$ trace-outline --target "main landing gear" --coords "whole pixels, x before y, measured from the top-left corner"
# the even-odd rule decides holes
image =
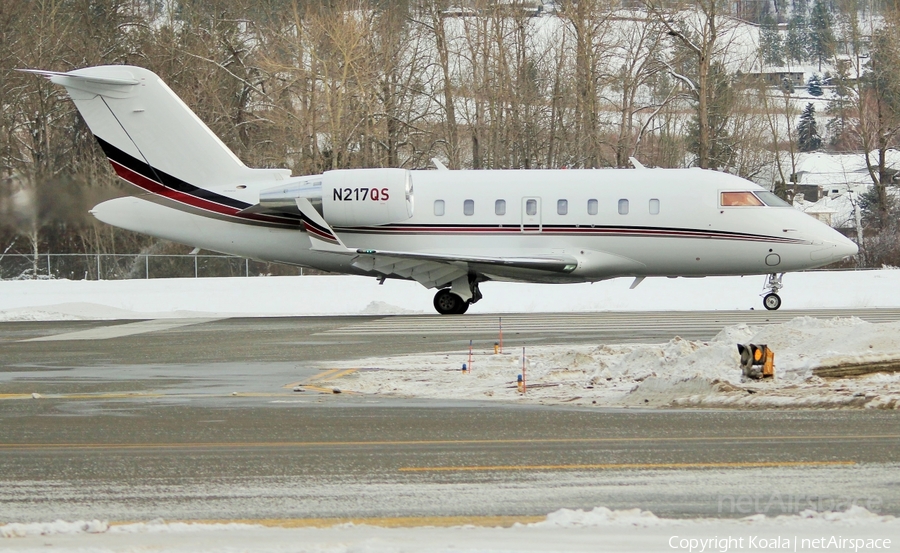
[[[782,281],[783,273],[773,273],[768,276],[764,287],[770,291],[764,295],[763,300],[764,307],[768,310],[777,310],[781,305],[782,301],[777,292],[783,287]]]
[[[441,289],[435,294],[434,301],[434,306],[437,312],[442,315],[455,314],[464,314],[467,310],[470,304],[475,303],[482,298],[475,275],[471,275],[458,278],[452,282],[450,287]]]
[[[469,302],[464,300],[457,295],[451,292],[449,288],[438,290],[434,298],[434,306],[438,313],[443,315],[452,314],[464,314],[467,310],[469,306]]]

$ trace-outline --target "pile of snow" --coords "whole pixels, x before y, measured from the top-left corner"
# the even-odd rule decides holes
[[[68,522],[62,520],[58,520],[53,522],[39,523],[12,523],[0,526],[0,537],[6,538],[23,537],[31,535],[46,535],[65,534],[88,533],[100,533],[109,531],[110,527],[109,522],[96,520]]]
[[[351,276],[306,276],[298,277],[255,277],[97,281],[46,280],[42,281],[0,281],[0,321],[128,319],[326,315],[380,315],[421,313],[432,314],[433,292],[412,281],[387,281],[381,286],[375,278]],[[760,309],[765,276],[689,279],[648,278],[635,289],[629,289],[632,279],[618,279],[590,284],[557,285],[489,282],[480,285],[485,298],[470,308],[469,314],[548,312],[740,310]],[[784,277],[783,309],[810,309],[884,307],[900,307],[900,270],[791,273]]]
[[[645,511],[637,508],[624,510],[612,510],[605,507],[597,507],[589,511],[585,511],[581,509],[561,509],[548,515],[545,521],[529,524],[533,527],[555,527],[559,528],[596,527],[609,525],[638,526],[644,527],[678,523],[682,523],[682,520],[668,519],[661,519],[657,517],[650,511]]]
[[[900,409],[900,373],[878,374],[855,378],[825,379],[813,375],[816,368],[900,359],[900,322],[873,324],[854,317],[826,320],[800,316],[788,322],[757,327],[744,325],[726,327],[711,341],[692,341],[677,337],[663,344],[533,346],[525,348],[525,373],[527,392],[523,395],[517,388],[517,377],[522,373],[522,349],[496,354],[491,351],[476,351],[466,374],[460,369],[469,362],[468,349],[463,351],[363,359],[345,363],[342,368],[366,367],[340,379],[340,388],[363,393],[428,398],[483,399],[620,406],[791,407],[854,407]],[[775,353],[776,379],[744,381],[737,348],[738,344],[767,344]]]
[[[680,550],[689,551],[774,550],[807,551],[813,540],[825,540],[816,544],[833,543],[830,550],[890,550],[900,539],[900,524],[895,517],[876,515],[858,506],[843,512],[819,513],[811,511],[771,518],[760,515],[739,519],[661,519],[649,512],[636,509],[618,511],[599,507],[589,511],[563,509],[548,515],[545,521],[503,528],[470,526],[389,528],[354,524],[344,524],[323,528],[268,527],[246,524],[137,523],[120,525],[92,522],[33,524],[8,524],[0,527],[0,536],[16,538],[3,543],[3,550],[46,550],[51,545],[53,551],[158,551],[225,552],[300,551],[309,553],[359,551],[390,553],[409,551],[437,552],[526,551],[591,551],[647,552]]]

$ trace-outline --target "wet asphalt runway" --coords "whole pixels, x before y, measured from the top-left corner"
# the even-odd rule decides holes
[[[329,362],[375,355],[464,349],[470,339],[486,349],[498,338],[498,316],[456,317],[421,316],[198,320],[0,323],[0,522],[96,518],[112,520],[231,520],[434,517],[538,516],[562,508],[643,508],[665,516],[743,516],[757,512],[788,514],[807,508],[842,509],[852,502],[879,513],[900,514],[900,414],[893,411],[637,411],[452,401],[442,402],[330,393],[341,375],[329,370]],[[660,342],[673,338],[708,339],[728,324],[781,322],[797,315],[855,315],[874,322],[900,319],[898,309],[844,312],[613,313],[503,316],[504,344]],[[295,384],[309,384],[306,392],[292,392]]]

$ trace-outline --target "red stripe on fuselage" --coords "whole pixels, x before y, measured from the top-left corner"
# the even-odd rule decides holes
[[[236,215],[238,210],[232,207],[223,205],[203,199],[193,195],[173,190],[134,171],[115,161],[109,160],[118,176],[132,184],[147,191],[190,206],[226,215]]]
[[[277,224],[285,226],[296,227],[297,223],[292,220],[288,220],[256,214],[240,214],[239,209],[221,204],[190,194],[171,189],[130,169],[110,158],[110,163],[118,176],[129,183],[149,192],[186,205],[191,207],[213,212],[218,214],[231,216],[240,219]]]
[[[303,224],[306,231],[315,235],[332,243],[337,244],[339,243],[335,236],[326,233],[312,226],[308,223],[305,220]]]
[[[724,231],[716,233],[699,230],[687,230],[652,228],[624,228],[580,227],[559,227],[528,225],[523,230],[532,235],[584,235],[630,237],[648,236],[662,238],[684,238],[783,243],[803,243],[802,240],[756,235],[746,235]],[[523,228],[517,225],[497,226],[479,226],[475,225],[466,227],[448,226],[425,226],[405,225],[386,227],[355,227],[339,228],[343,232],[365,234],[393,234],[402,235],[415,234],[424,235],[487,234],[521,235]]]

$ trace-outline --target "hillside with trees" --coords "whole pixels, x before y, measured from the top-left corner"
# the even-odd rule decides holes
[[[241,0],[194,2],[175,0],[7,0],[0,9],[0,252],[49,252],[126,253],[187,250],[96,223],[86,212],[103,199],[135,192],[119,182],[62,88],[15,69],[34,68],[61,71],[102,64],[137,64],[156,72],[249,167],[287,167],[295,174],[314,174],[337,168],[376,167],[430,168],[435,157],[452,169],[628,167],[632,155],[648,166],[712,168],[750,178],[790,199],[796,154],[807,149],[866,153],[873,188],[866,205],[867,238],[877,248],[896,248],[898,208],[892,190],[895,171],[886,163],[885,152],[897,146],[900,129],[900,49],[897,32],[900,15],[894,5],[853,0],[666,1],[656,0],[535,2],[531,0],[378,0]],[[813,81],[790,82],[792,72],[815,74]]]

